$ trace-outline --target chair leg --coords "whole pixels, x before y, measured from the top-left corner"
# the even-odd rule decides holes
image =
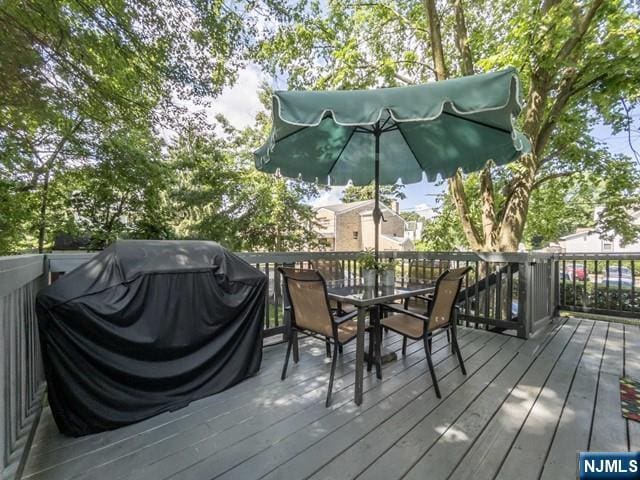
[[[402,350],[402,355],[405,356],[406,354],[407,341],[407,337],[403,337]]]
[[[467,375],[466,371],[461,353],[459,346],[457,342],[457,335],[454,327],[451,329],[452,345],[452,349],[454,349],[457,355],[461,370],[464,375]]]
[[[293,340],[293,357],[294,363],[298,363],[299,361],[299,351],[298,338],[298,334],[297,330],[292,332]]]
[[[329,339],[328,336],[325,340],[326,353],[326,357],[329,358],[331,358],[331,344]]]
[[[332,360],[331,370],[328,389],[327,397],[325,406],[328,407],[330,406],[334,378],[338,354],[338,344],[336,341],[334,344],[334,350]]]
[[[281,380],[285,380],[287,371],[288,363],[292,348],[293,342],[292,334],[290,334],[286,353],[285,358],[285,360],[281,376]]]
[[[434,367],[431,356],[431,352],[429,344],[431,339],[425,335],[423,338],[426,357],[430,373],[434,387],[437,398],[441,398],[441,395],[436,376]]]

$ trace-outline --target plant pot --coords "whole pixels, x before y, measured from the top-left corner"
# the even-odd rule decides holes
[[[384,270],[381,275],[381,282],[382,286],[389,287],[391,287],[395,285],[395,271],[393,270]]]
[[[377,274],[376,270],[363,270],[363,282],[364,286],[368,286],[372,287],[375,286],[376,278],[376,274]]]

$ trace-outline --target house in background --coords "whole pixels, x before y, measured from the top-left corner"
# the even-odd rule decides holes
[[[640,240],[623,246],[620,236],[616,235],[611,239],[604,238],[595,229],[586,227],[580,227],[573,233],[560,238],[558,242],[557,250],[561,252],[572,253],[636,253],[640,252]],[[633,223],[640,225],[640,212],[632,213]]]
[[[357,251],[374,248],[375,242],[373,215],[374,201],[370,200],[356,202],[335,204],[316,208],[316,232],[322,245],[322,250],[335,251]],[[381,251],[407,251],[415,249],[407,231],[407,222],[400,216],[398,202],[393,202],[391,208],[381,204],[381,208],[384,219],[380,225],[379,245]]]

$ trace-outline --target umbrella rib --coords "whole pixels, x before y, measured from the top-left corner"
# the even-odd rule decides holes
[[[298,129],[276,140],[275,143],[278,143],[300,132],[309,128],[309,126],[305,126],[303,127]]]
[[[511,134],[511,131],[498,127],[491,125],[459,115],[449,112],[443,110],[442,113],[450,116],[470,122],[476,124],[492,129],[499,131],[503,133]]]
[[[414,151],[403,131],[401,128],[399,123],[396,123],[397,127],[398,132],[399,131],[403,138],[406,144],[413,156],[421,171],[424,171],[424,168],[420,163],[417,156]]]
[[[344,144],[339,154],[331,166],[326,176],[330,176],[335,166],[336,165],[347,146],[350,142],[352,138],[356,131],[355,127],[351,132],[348,138]]]

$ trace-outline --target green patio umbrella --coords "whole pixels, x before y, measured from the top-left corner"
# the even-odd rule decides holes
[[[412,86],[366,90],[308,91],[277,91],[273,97],[273,127],[267,142],[255,152],[256,167],[263,171],[333,186],[347,184],[350,180],[355,185],[365,185],[375,181],[375,205],[373,213],[375,228],[375,251],[377,257],[381,214],[379,206],[379,184],[395,184],[399,180],[406,184],[420,182],[424,173],[431,182],[438,176],[451,177],[459,167],[468,172],[481,169],[490,158],[497,165],[506,164],[530,149],[530,143],[513,125],[522,108],[517,72],[510,68],[501,71]]]

